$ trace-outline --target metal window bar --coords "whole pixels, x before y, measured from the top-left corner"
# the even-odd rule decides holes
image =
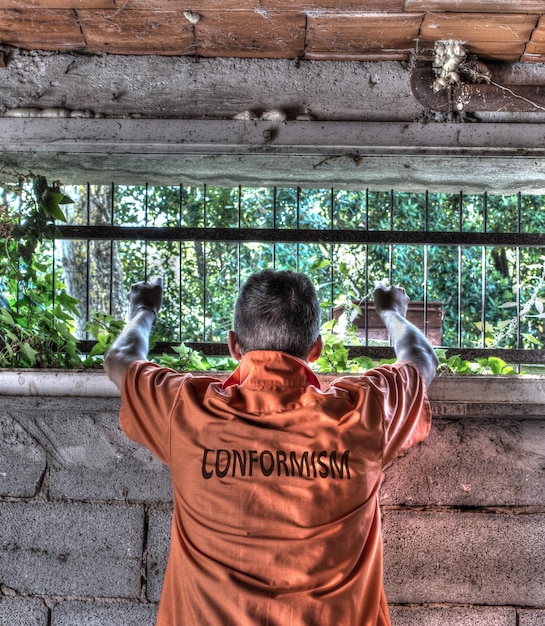
[[[482,249],[481,278],[481,338],[482,348],[485,348],[486,334],[486,274],[487,252],[487,248],[485,245]],[[483,195],[483,220],[484,226],[483,228],[485,234],[488,230],[488,195],[485,191]]]
[[[110,269],[110,286],[114,285],[113,284],[114,278],[114,241],[111,241],[110,246],[110,261],[109,265]],[[111,186],[110,199],[110,222],[113,228],[115,215],[114,196],[114,185],[112,182]],[[110,301],[109,305],[111,313],[113,310],[113,291],[110,287]]]
[[[301,188],[296,191],[296,228],[279,228],[277,188],[272,191],[272,228],[241,227],[241,186],[237,190],[237,228],[210,225],[208,220],[207,187],[203,187],[202,226],[183,226],[183,207],[186,200],[184,188],[179,188],[179,202],[176,226],[150,226],[148,216],[150,188],[145,186],[145,226],[125,226],[116,224],[114,200],[114,186],[112,185],[109,225],[90,224],[90,201],[88,197],[86,224],[58,225],[64,239],[80,239],[86,241],[88,251],[92,240],[110,241],[110,285],[113,285],[113,263],[114,245],[116,241],[143,241],[145,248],[145,273],[147,277],[148,245],[152,242],[176,241],[181,255],[183,242],[203,242],[203,264],[204,278],[202,296],[203,322],[207,314],[207,246],[221,243],[235,243],[237,247],[237,285],[241,283],[241,246],[249,241],[272,246],[272,264],[277,266],[277,245],[296,243],[296,268],[300,266],[300,247],[304,244],[322,243],[328,246],[332,267],[334,259],[334,246],[350,244],[361,246],[365,257],[365,293],[369,292],[369,256],[371,246],[386,246],[388,251],[388,278],[392,280],[396,246],[423,246],[423,291],[425,328],[427,328],[429,296],[428,283],[430,246],[456,247],[457,251],[457,292],[456,296],[458,345],[448,349],[447,354],[459,354],[463,357],[491,356],[485,345],[487,281],[487,250],[491,247],[507,247],[515,250],[516,285],[521,283],[521,248],[545,247],[543,234],[535,232],[521,232],[522,210],[521,193],[517,197],[517,221],[516,232],[494,232],[488,228],[488,197],[483,196],[483,227],[481,231],[464,230],[464,197],[461,191],[458,198],[458,230],[430,230],[430,196],[425,192],[424,226],[422,230],[394,230],[395,191],[389,191],[388,208],[388,230],[370,230],[370,203],[369,190],[364,190],[363,225],[359,228],[335,228],[335,213],[334,190],[330,189],[328,228],[320,229],[301,228]],[[481,247],[481,311],[482,339],[480,348],[463,347],[464,334],[462,320],[463,300],[463,249],[470,246]],[[520,320],[517,320],[516,349],[498,349],[493,352],[510,363],[545,363],[543,350],[522,349]],[[353,356],[365,354],[375,358],[389,357],[392,353],[389,347],[362,345],[349,348]],[[204,323],[202,341],[187,343],[209,354],[227,354],[226,345],[208,342]],[[180,321],[184,304],[184,272],[180,261],[178,285]],[[368,311],[367,303],[363,309],[365,320],[365,344],[369,344]],[[516,314],[521,312],[520,288],[516,293]],[[169,348],[171,342],[158,342],[158,350]],[[93,342],[81,341],[83,350]],[[181,320],[177,329],[183,341]],[[90,288],[90,275],[88,266],[86,281]],[[88,184],[88,196],[92,191]],[[333,266],[329,274],[333,278]]]
[[[85,318],[89,319],[91,313],[90,308],[90,304],[88,295],[90,292],[91,284],[89,266],[89,262],[86,265],[86,273],[85,277],[86,285],[86,293],[87,295],[85,301]],[[88,227],[90,223],[91,210],[90,199],[90,185],[88,182],[86,185],[85,212],[85,220]],[[87,259],[91,258],[90,257],[90,252],[91,248],[89,240],[85,240],[85,244]]]
[[[522,216],[522,195],[519,191],[517,195],[517,234],[521,234]],[[521,261],[520,248],[516,247],[516,252],[515,270],[516,278],[516,284],[521,285]],[[520,349],[522,344],[521,337],[521,324],[519,315],[517,315],[516,324],[516,348]],[[517,314],[521,309],[521,300],[520,289],[517,289],[515,293]]]
[[[462,302],[462,248],[459,244],[457,247],[457,284],[458,288],[457,293],[457,325],[458,345],[462,347],[462,324],[461,320]],[[463,228],[463,193],[460,191],[458,203],[458,214],[459,232],[462,232]]]

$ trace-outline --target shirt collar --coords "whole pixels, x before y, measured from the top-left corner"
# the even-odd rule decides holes
[[[307,362],[284,352],[268,350],[255,350],[247,353],[243,356],[237,368],[222,385],[223,389],[230,386],[244,384],[249,387],[274,386],[303,386],[312,385],[320,389],[319,380],[309,366]]]

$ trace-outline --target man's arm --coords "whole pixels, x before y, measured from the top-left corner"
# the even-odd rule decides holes
[[[152,283],[142,282],[132,285],[129,294],[129,321],[120,334],[115,340],[109,350],[104,361],[104,368],[110,380],[121,390],[123,376],[128,366],[136,360],[142,360],[147,358],[151,328],[162,302],[162,278],[156,278]]]
[[[432,346],[420,330],[405,318],[409,299],[404,289],[393,286],[386,288],[380,286],[375,289],[374,296],[376,310],[388,330],[398,360],[411,361],[420,367],[424,376],[427,385],[429,385],[435,376],[438,363],[437,357]]]

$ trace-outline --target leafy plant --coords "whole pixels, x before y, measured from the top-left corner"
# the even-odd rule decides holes
[[[169,367],[181,371],[208,371],[213,370],[217,371],[226,370],[230,371],[236,368],[237,362],[233,359],[229,357],[225,358],[208,357],[200,351],[191,348],[184,343],[179,344],[181,345],[172,348],[176,355],[164,354],[153,358],[154,361],[165,367]]]
[[[172,348],[174,354],[151,355],[149,359],[161,365],[180,371],[190,371],[231,370],[236,367],[236,361],[230,358],[222,358],[208,357],[202,352],[189,347],[184,342]],[[102,363],[107,352],[116,338],[125,326],[125,321],[118,319],[111,315],[107,315],[95,312],[87,324],[85,329],[97,342],[91,350],[87,358],[83,362],[83,366],[94,367]],[[149,344],[150,352],[153,352],[157,339],[157,334],[151,334]]]
[[[519,373],[510,365],[501,359],[493,356],[484,358],[477,358],[474,362],[462,358],[458,355],[454,355],[449,357],[446,356],[446,349],[436,349],[435,352],[439,359],[438,374],[443,375],[515,375]]]
[[[73,204],[73,200],[62,192],[58,183],[54,183],[52,186],[48,186],[46,177],[38,176],[33,179],[33,190],[36,201],[43,212],[50,219],[66,222],[66,217],[60,206],[63,204]]]
[[[33,182],[33,194],[28,194],[22,185],[18,190],[21,201],[17,210],[7,204],[2,205],[0,213],[0,234],[4,242],[0,255],[0,261],[5,269],[1,286],[7,295],[2,297],[0,313],[0,367],[81,367],[77,345],[77,341],[72,332],[74,318],[78,315],[76,307],[77,301],[68,294],[48,263],[41,261],[44,254],[51,249],[51,241],[57,233],[55,221],[65,219],[60,205],[71,202],[70,198],[61,192],[57,183],[49,187],[44,177],[36,177]]]
[[[91,367],[102,363],[105,355],[115,339],[123,329],[125,325],[125,321],[110,315],[94,312],[91,316],[85,327],[85,331],[89,333],[97,342],[93,347],[87,357],[83,362],[84,366]],[[153,342],[153,337],[149,339]]]
[[[358,343],[356,331],[356,327],[352,325],[340,332],[341,326],[338,320],[334,319],[322,324],[321,331],[323,346],[321,355],[316,361],[314,365],[318,372],[322,373],[331,372],[362,372],[374,367],[374,361],[369,357],[364,356],[349,358],[349,350],[345,345],[354,345]]]
[[[521,340],[535,349],[543,346],[542,338],[544,330],[545,310],[545,300],[544,296],[545,286],[545,256],[541,256],[538,263],[530,264],[525,268],[528,274],[526,280],[515,286],[514,291],[519,292],[526,291],[528,295],[519,313],[507,320],[501,321],[496,325],[486,324],[486,332],[487,346],[491,348],[497,348],[508,339],[513,339],[525,321],[527,325],[527,332],[520,332]],[[500,305],[501,309],[512,309],[517,307],[518,303],[514,301],[507,301]]]

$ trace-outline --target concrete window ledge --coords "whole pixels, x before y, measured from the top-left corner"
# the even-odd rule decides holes
[[[524,375],[522,376],[451,376],[437,377],[430,386],[429,392],[430,400],[440,407],[440,414],[448,416],[447,404],[451,403],[478,404],[482,405],[494,403],[522,404],[529,405],[545,405],[545,375]],[[0,369],[0,396],[90,397],[119,397],[119,392],[102,370],[69,371],[63,370]],[[331,374],[319,375],[322,387],[326,387],[338,376]],[[210,375],[222,380],[228,376],[227,372],[207,372],[202,375]]]
[[[64,397],[115,397],[120,395],[116,387],[101,370],[88,370],[84,371],[66,370],[1,369],[0,369],[0,396],[31,396]]]

